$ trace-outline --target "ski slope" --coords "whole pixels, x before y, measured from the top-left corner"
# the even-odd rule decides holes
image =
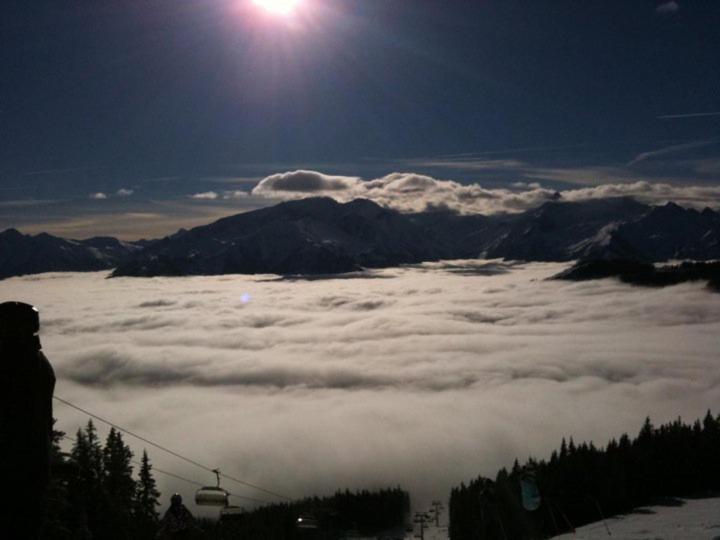
[[[424,540],[448,540],[448,528],[445,526],[436,527],[434,526],[426,526],[424,533]],[[418,539],[420,538],[419,533],[419,528],[412,533],[407,533],[404,540]]]
[[[556,540],[720,540],[720,498],[708,498],[706,499],[682,499],[679,506],[657,506],[640,508],[634,513],[608,518],[607,525],[613,535],[609,536],[606,528],[602,521],[578,528],[575,534],[570,533],[555,537]],[[425,540],[448,540],[448,527],[428,527],[425,531]],[[406,539],[418,538],[418,530],[412,534],[408,533]]]
[[[591,524],[577,529],[576,534],[566,534],[554,538],[558,539],[593,540],[607,539],[624,540],[709,540],[720,539],[720,498],[710,498],[706,499],[683,499],[681,506],[658,506],[642,508],[633,513],[606,519],[612,536],[608,536],[608,532],[602,521]]]

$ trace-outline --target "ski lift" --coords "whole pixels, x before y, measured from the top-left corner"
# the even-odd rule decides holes
[[[215,469],[212,471],[216,474],[217,480],[217,486],[206,486],[199,489],[195,495],[195,501],[198,506],[211,506],[228,507],[229,492],[220,487],[220,469]]]
[[[221,509],[220,514],[220,519],[231,519],[235,518],[244,514],[244,509],[239,506],[228,505]]]

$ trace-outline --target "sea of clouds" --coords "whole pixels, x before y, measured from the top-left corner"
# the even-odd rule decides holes
[[[0,281],[0,298],[32,302],[41,309],[43,345],[58,374],[57,395],[225,473],[291,496],[329,493],[338,488],[370,488],[399,484],[410,490],[418,503],[448,496],[449,487],[529,456],[544,457],[566,436],[601,444],[625,431],[635,432],[647,414],[659,423],[678,417],[693,419],[711,408],[720,413],[720,297],[696,282],[663,289],[634,288],[612,280],[578,283],[545,280],[567,266],[562,264],[511,264],[498,261],[453,261],[324,279],[283,279],[272,276],[106,279],[107,273],[49,274]],[[148,446],[154,465],[200,482],[212,482],[212,475]],[[72,435],[88,418],[58,402],[55,411],[60,427]],[[165,496],[176,490],[192,500],[193,486],[160,474],[156,477]],[[226,487],[239,494],[271,500],[269,496],[229,482]],[[127,438],[137,455],[147,445]]]

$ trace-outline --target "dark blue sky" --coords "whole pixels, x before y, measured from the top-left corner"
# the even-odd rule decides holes
[[[305,0],[292,18],[269,17],[249,0],[4,0],[0,24],[0,208],[6,215],[0,226],[45,223],[115,212],[159,213],[156,205],[184,204],[189,194],[210,190],[219,180],[246,191],[264,175],[299,168],[374,178],[401,169],[493,187],[531,178],[553,188],[589,183],[585,175],[603,171],[598,181],[612,181],[612,172],[643,162],[647,167],[617,181],[644,179],[708,185],[720,183],[720,115],[658,119],[662,116],[720,112],[720,2],[708,0],[603,0]],[[89,193],[107,193],[104,211],[90,208]],[[120,189],[133,190],[133,195],[110,197]],[[653,159],[632,160],[648,152]],[[475,167],[462,166],[471,156]],[[477,167],[477,160],[493,163]]]

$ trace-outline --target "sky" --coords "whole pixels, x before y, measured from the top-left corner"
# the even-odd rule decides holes
[[[411,173],[488,190],[566,190],[634,184],[700,188],[720,186],[720,72],[718,66],[720,2],[696,0],[555,0],[551,1],[491,0],[300,0],[290,15],[273,14],[252,0],[153,0],[132,3],[106,0],[5,0],[0,13],[0,228],[16,227],[25,232],[47,231],[75,238],[109,233],[125,238],[153,237],[275,202],[284,194],[253,192],[261,180],[300,170],[372,181],[396,173]],[[718,195],[714,192],[701,203],[717,207]]]
[[[0,296],[22,298],[40,309],[42,345],[58,376],[57,395],[194,460],[254,484],[291,497],[399,485],[411,491],[417,508],[448,496],[450,487],[532,456],[545,459],[564,437],[601,445],[625,432],[635,435],[648,414],[657,425],[679,417],[691,422],[720,404],[720,301],[699,282],[658,289],[633,287],[614,280],[571,282],[545,280],[568,266],[564,264],[514,264],[498,261],[451,261],[307,281],[259,275],[145,279],[107,278],[107,273],[57,273],[0,280]],[[213,475],[148,446],[149,454],[156,468],[205,484],[214,482]],[[54,410],[60,428],[72,436],[88,417],[56,401]],[[165,498],[176,490],[189,502],[196,487],[156,473]],[[228,490],[265,501],[273,497],[227,482]],[[126,437],[137,457],[147,444]]]

